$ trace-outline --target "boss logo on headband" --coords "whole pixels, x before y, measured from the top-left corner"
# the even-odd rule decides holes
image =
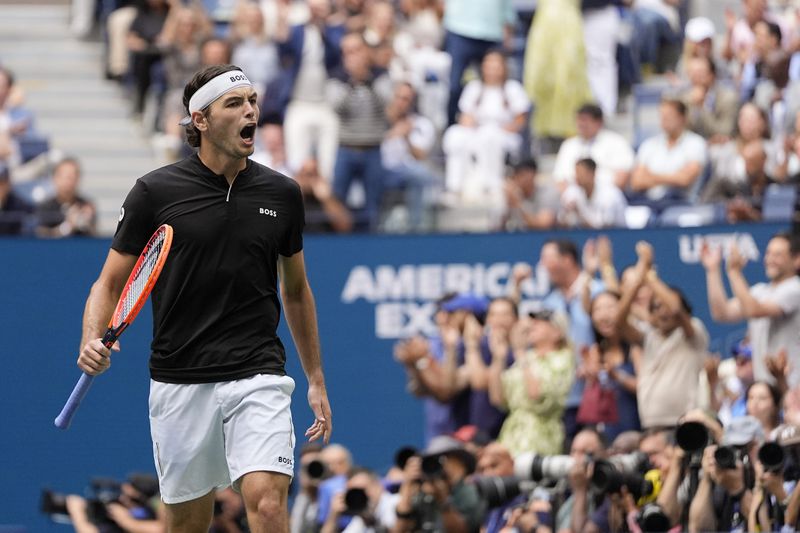
[[[234,76],[230,76],[230,80],[231,82],[242,81],[249,81],[247,77],[242,74],[239,74]]]

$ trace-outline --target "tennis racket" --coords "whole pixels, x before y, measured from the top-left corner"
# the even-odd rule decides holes
[[[125,285],[102,341],[103,345],[110,348],[133,321],[143,306],[154,286],[164,265],[171,246],[173,231],[171,226],[164,224],[157,229],[145,247],[138,259]],[[78,407],[90,388],[94,377],[84,372],[78,381],[59,415],[55,419],[54,423],[56,427],[63,429],[68,428]]]

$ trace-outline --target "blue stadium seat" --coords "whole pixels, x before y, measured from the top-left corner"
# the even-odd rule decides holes
[[[678,205],[666,207],[659,216],[657,225],[664,226],[693,227],[709,225],[720,222],[724,220],[724,205],[720,204],[705,204],[703,205]]]
[[[797,199],[797,185],[771,184],[767,187],[764,195],[762,207],[762,217],[764,221],[773,222],[785,222],[793,220]]]

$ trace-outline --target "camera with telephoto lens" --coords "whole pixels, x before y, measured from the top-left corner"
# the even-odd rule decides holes
[[[432,455],[428,456],[424,456],[421,461],[421,470],[424,478],[429,480],[436,479],[440,479],[444,477],[443,463],[444,457],[443,455]]]
[[[516,477],[523,480],[528,480],[538,482],[544,480],[551,480],[556,481],[565,478],[574,464],[575,459],[568,455],[556,455],[548,456],[531,453],[525,453],[518,456],[514,462],[514,472]]]
[[[741,460],[746,453],[745,448],[738,446],[719,446],[714,453],[714,457],[717,467],[724,470],[732,470],[736,469],[737,462]]]
[[[346,508],[344,514],[349,515],[358,515],[364,512],[368,506],[368,497],[366,491],[361,488],[350,488],[345,493],[344,497]]]
[[[705,425],[699,422],[689,421],[681,424],[676,428],[675,435],[675,439],[678,446],[688,453],[701,453],[705,447],[709,445],[711,441],[710,435]]]
[[[313,480],[321,480],[326,479],[330,477],[330,473],[326,464],[319,460],[312,460],[306,465],[305,470],[306,474]]]
[[[490,509],[504,505],[523,493],[528,493],[533,491],[537,487],[536,482],[522,479],[517,476],[480,476],[473,479],[473,483],[477,489],[480,496]]]
[[[652,480],[644,475],[648,470],[647,456],[639,452],[616,455],[604,460],[595,460],[591,483],[593,488],[600,493],[618,494],[624,486],[635,500],[646,499],[650,497],[656,492],[657,488]]]
[[[766,472],[781,473],[785,481],[795,481],[800,479],[800,450],[795,446],[784,447],[774,442],[766,442],[758,449],[758,459],[762,464]]]
[[[643,532],[651,532],[656,533],[669,531],[671,527],[670,519],[659,505],[651,503],[644,506],[639,512],[637,516],[637,522]]]
[[[115,524],[109,516],[106,509],[106,504],[118,502],[121,494],[121,483],[115,480],[107,478],[93,478],[89,481],[92,492],[92,497],[86,499],[86,515],[88,520],[95,525]],[[46,489],[42,491],[40,511],[58,523],[69,522],[69,514],[66,506],[67,494],[57,493]]]

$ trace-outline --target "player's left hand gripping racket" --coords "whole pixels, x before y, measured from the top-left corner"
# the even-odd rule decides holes
[[[173,231],[171,226],[164,224],[157,229],[143,250],[125,285],[102,341],[107,348],[111,348],[123,332],[133,321],[143,306],[154,286],[165,262],[171,246]],[[68,428],[79,405],[91,386],[94,376],[83,373],[70,395],[61,412],[54,421],[55,426],[62,429]]]

